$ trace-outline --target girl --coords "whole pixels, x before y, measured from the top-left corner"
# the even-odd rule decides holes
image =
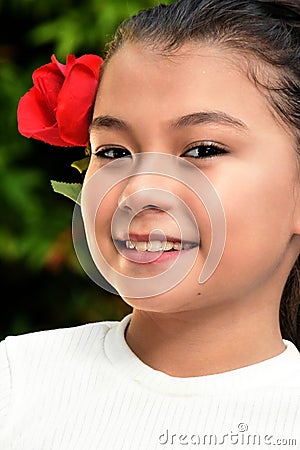
[[[300,199],[299,154],[300,58],[300,6],[292,0],[179,0],[168,6],[161,5],[138,14],[121,25],[108,49],[95,99],[89,133],[91,154],[80,201],[88,245],[95,264],[134,311],[120,322],[115,321],[9,337],[1,344],[0,447],[4,449],[143,449],[211,447],[221,445],[225,448],[264,448],[283,445],[300,449],[300,368],[298,315],[299,299]]]

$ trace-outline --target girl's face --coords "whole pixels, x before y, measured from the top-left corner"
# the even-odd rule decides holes
[[[163,57],[136,44],[128,44],[112,57],[105,69],[97,96],[90,136],[92,155],[84,185],[88,186],[95,174],[117,158],[120,172],[130,161],[129,156],[153,154],[154,160],[144,157],[143,162],[152,161],[156,171],[147,174],[142,171],[127,177],[106,191],[96,215],[95,229],[91,230],[92,225],[86,223],[87,234],[95,232],[96,240],[103,256],[112,270],[111,282],[126,302],[138,309],[149,311],[172,312],[193,310],[214,305],[232,305],[238,302],[279,302],[282,288],[299,251],[299,177],[294,137],[276,117],[265,95],[257,89],[242,70],[234,64],[235,54],[216,49],[185,46],[172,57]],[[198,283],[200,273],[208,255],[213,233],[218,233],[218,223],[211,228],[210,206],[199,199],[197,181],[191,177],[191,187],[180,181],[180,171],[186,161],[198,169],[209,179],[219,197],[226,219],[226,239],[223,255],[217,267],[204,284]],[[113,273],[125,274],[133,284],[136,278],[152,278],[164,272],[166,276],[178,255],[179,241],[182,234],[194,248],[182,250],[183,264],[187,261],[184,255],[193,255],[194,259],[186,275],[166,291],[142,298],[124,294]],[[145,242],[151,239],[164,241],[163,234],[166,240],[177,243],[172,250],[164,253],[146,252]],[[169,155],[170,162],[179,161],[179,179],[161,175],[157,169],[161,160],[165,170],[167,164],[161,154]],[[136,247],[127,249],[124,241],[117,249],[114,239],[127,240],[130,246]],[[83,212],[89,208],[89,196],[83,196]],[[115,222],[112,235],[111,223],[116,211],[119,217]],[[150,236],[152,230],[161,230],[158,234]],[[101,175],[98,179],[101,188]]]

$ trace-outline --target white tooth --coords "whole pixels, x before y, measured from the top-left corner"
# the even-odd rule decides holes
[[[164,251],[167,251],[172,249],[174,244],[173,242],[165,242]]]
[[[135,247],[137,251],[146,251],[147,249],[147,242],[135,242]]]
[[[190,248],[190,244],[187,244],[183,245],[182,243],[176,242],[160,241],[156,240],[148,242],[144,241],[140,242],[129,240],[125,241],[126,248],[131,249],[135,249],[138,251],[146,251],[155,252],[164,251],[168,251],[173,249],[178,251],[186,248]]]
[[[129,240],[130,241],[126,241],[126,247],[130,249],[134,249],[135,247],[134,243],[133,242]]]
[[[173,243],[173,249],[176,250],[181,250],[182,246],[181,243],[177,242]]]
[[[152,241],[148,242],[148,251],[153,252],[162,251],[163,249],[163,243],[161,241],[155,240],[157,241]]]

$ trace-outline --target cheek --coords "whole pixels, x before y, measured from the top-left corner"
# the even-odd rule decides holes
[[[111,246],[112,242],[111,237],[111,222],[114,212],[117,207],[117,201],[121,186],[116,186],[104,193],[101,177],[97,177],[97,169],[93,165],[90,166],[85,178],[82,191],[81,204],[81,208],[84,224],[85,232],[87,239],[90,252],[97,266],[99,263],[99,250],[107,262],[110,263],[111,251]],[[106,250],[110,247],[110,251]]]
[[[114,187],[103,198],[97,210],[95,218],[95,231],[97,243],[101,252],[104,254],[106,259],[110,259],[111,255],[111,245],[113,244],[111,236],[111,225],[113,216],[118,207],[117,199],[119,198],[120,192],[120,188]],[[109,251],[106,250],[109,248]]]
[[[201,266],[207,257],[211,246],[212,230],[213,230],[215,234],[219,232],[218,228],[218,224],[215,224],[212,210],[214,205],[213,203],[203,199],[201,199],[193,193],[188,194],[184,200],[186,204],[190,209],[194,217],[197,224],[200,238],[200,246]],[[220,208],[223,210],[221,202],[220,203]]]
[[[226,217],[227,227],[227,233],[226,244],[223,259],[227,266],[239,273],[245,265],[254,272],[277,262],[285,250],[291,237],[291,222],[293,207],[293,199],[292,182],[285,170],[280,173],[265,169],[260,171],[238,172],[239,176],[232,176],[230,185],[224,182],[223,189],[220,185],[221,195]]]

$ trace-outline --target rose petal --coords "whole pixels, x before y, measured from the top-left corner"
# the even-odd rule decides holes
[[[34,87],[20,99],[17,110],[18,130],[25,137],[38,139],[53,145],[64,146],[70,145],[60,137],[58,130],[58,126],[55,118],[45,103],[44,97],[36,87]]]
[[[33,74],[33,82],[36,87],[44,96],[49,108],[55,116],[55,112],[57,105],[57,98],[61,88],[64,82],[65,78],[55,64],[50,63],[37,69]]]
[[[85,65],[76,63],[72,68],[59,94],[58,100],[57,117],[60,135],[63,139],[75,145],[87,145],[89,140],[88,130],[90,123],[92,110],[98,82],[94,75],[93,71]]]
[[[52,62],[56,65],[59,71],[60,71],[64,78],[67,76],[67,73],[70,67],[75,63],[76,59],[76,58],[74,55],[68,54],[66,60],[66,64],[63,64],[59,62],[56,58],[54,54],[51,57]]]
[[[35,139],[43,141],[51,145],[63,147],[70,147],[74,145],[68,142],[64,141],[60,136],[58,129],[58,125],[56,124],[52,127],[44,128],[40,130],[36,130],[34,134],[31,137]]]
[[[52,113],[48,108],[43,95],[34,87],[20,99],[17,110],[18,122],[19,131],[23,134],[27,136],[32,134],[36,128],[40,128],[44,126],[51,126],[55,124],[56,120]]]
[[[99,77],[100,68],[103,62],[103,59],[97,55],[89,54],[87,54],[77,58],[76,63],[79,64],[83,64],[89,67],[93,72],[98,81]]]

